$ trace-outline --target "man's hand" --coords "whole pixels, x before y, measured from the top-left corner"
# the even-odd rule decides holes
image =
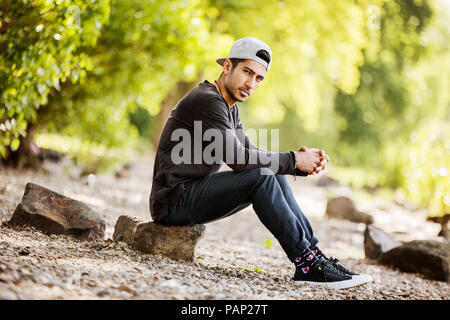
[[[318,173],[326,168],[326,164],[329,162],[329,157],[323,150],[314,148],[309,148],[302,146],[299,151],[295,153],[296,162],[295,167],[303,171],[313,175]]]

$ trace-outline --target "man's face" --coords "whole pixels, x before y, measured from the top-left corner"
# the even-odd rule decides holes
[[[225,87],[228,92],[233,99],[240,102],[247,100],[250,96],[261,84],[267,71],[263,65],[253,60],[247,60],[240,62],[237,66],[233,68],[230,60],[226,60],[224,64],[224,71],[225,77],[224,81]]]

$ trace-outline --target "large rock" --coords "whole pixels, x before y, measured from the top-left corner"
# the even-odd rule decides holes
[[[364,234],[364,249],[366,258],[378,261],[384,253],[402,244],[398,241],[392,236],[381,229],[371,225],[367,225]]]
[[[354,222],[361,223],[371,224],[375,221],[372,216],[366,213],[357,210],[353,202],[350,198],[343,196],[333,198],[329,199],[327,203],[326,214],[329,218],[330,217],[349,220]]]
[[[29,225],[48,234],[63,234],[72,235],[81,240],[103,240],[105,231],[105,222],[98,214],[85,204],[79,201],[64,196],[34,183],[27,183],[22,200],[17,206],[9,222],[8,223],[12,225]]]
[[[144,253],[157,254],[163,255],[178,260],[194,261],[196,245],[199,240],[203,237],[205,229],[205,225],[181,226],[168,226],[153,222],[146,222],[136,217],[124,216],[120,216],[116,223],[115,230],[113,236],[113,240],[119,241],[123,241],[127,243],[137,250]]]
[[[430,279],[442,281],[450,282],[450,276],[449,272],[450,264],[450,243],[446,242],[441,242],[429,240],[414,240],[401,245],[383,254],[380,261],[382,264],[394,266],[405,272],[419,273]]]
[[[450,220],[450,213],[447,213],[442,216],[431,216],[427,217],[427,221],[438,223],[441,225],[441,229],[437,235],[446,239],[450,239],[450,233],[448,227],[448,223]]]

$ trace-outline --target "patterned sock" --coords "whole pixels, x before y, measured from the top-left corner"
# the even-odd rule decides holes
[[[295,260],[295,266],[305,274],[309,272],[311,269],[311,267],[315,265],[319,260],[309,248],[306,248]]]
[[[317,258],[320,259],[322,257],[327,258],[320,249],[316,246],[312,248],[310,248],[310,249]]]

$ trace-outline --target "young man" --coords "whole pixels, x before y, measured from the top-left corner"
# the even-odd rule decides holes
[[[253,144],[243,130],[236,103],[244,101],[260,86],[272,63],[272,53],[268,45],[255,38],[243,38],[236,41],[232,47],[228,58],[216,59],[223,68],[223,72],[214,84],[205,81],[185,95],[172,110],[160,137],[154,165],[153,183],[150,198],[150,209],[153,220],[166,225],[184,225],[203,224],[227,217],[251,205],[261,221],[279,242],[289,258],[295,265],[294,282],[307,283],[339,289],[361,285],[371,280],[369,276],[357,275],[338,264],[336,259],[327,259],[317,246],[318,240],[314,235],[310,224],[297,203],[285,175],[304,176],[316,174],[325,168],[329,158],[324,151],[313,148],[301,147],[298,152],[270,152],[259,149]],[[233,170],[218,172],[224,161]]]

